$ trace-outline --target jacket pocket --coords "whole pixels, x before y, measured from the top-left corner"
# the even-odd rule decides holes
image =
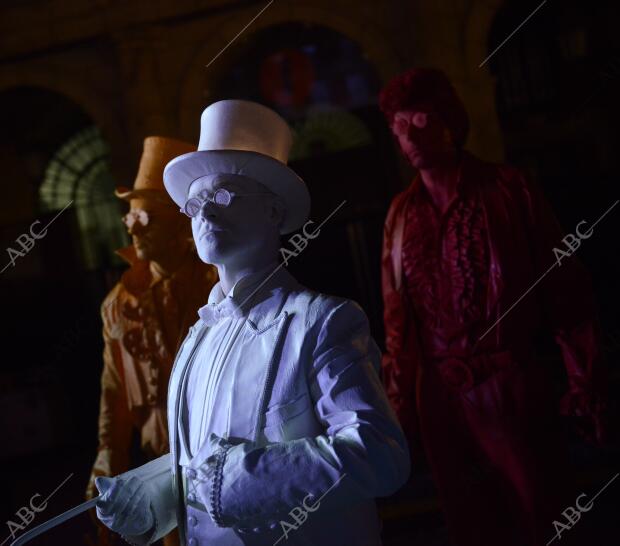
[[[311,402],[309,394],[306,392],[291,401],[273,406],[268,409],[265,414],[265,428],[278,425],[295,417],[307,411],[311,408]]]
[[[265,415],[265,425],[262,429],[262,435],[264,440],[275,442],[293,440],[309,436],[313,436],[321,433],[322,429],[317,419],[309,394],[305,393],[299,397],[286,403],[274,406],[267,411]]]

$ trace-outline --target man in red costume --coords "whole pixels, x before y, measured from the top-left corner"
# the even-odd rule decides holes
[[[588,275],[574,257],[567,257],[530,291],[533,284],[555,262],[553,247],[564,249],[562,230],[541,191],[515,168],[484,162],[462,149],[469,129],[468,115],[444,73],[430,69],[413,69],[391,80],[381,92],[379,104],[402,151],[418,173],[407,189],[393,199],[385,224],[382,266],[387,350],[382,363],[385,384],[393,406],[413,446],[421,441],[427,456],[453,540],[459,546],[544,545],[554,536],[554,522],[574,498],[565,451],[558,427],[556,405],[549,373],[535,358],[532,340],[540,330],[548,326],[560,348],[568,375],[569,389],[560,402],[561,414],[579,416],[590,438],[601,441],[601,380],[598,330]],[[526,296],[504,316],[511,306],[527,292]]]

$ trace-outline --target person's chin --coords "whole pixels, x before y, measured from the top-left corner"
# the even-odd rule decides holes
[[[207,241],[203,239],[197,247],[197,252],[202,261],[208,264],[217,264],[224,263],[228,253],[226,250],[225,246],[216,240]]]
[[[413,153],[415,154],[409,154],[408,157],[410,163],[414,168],[418,170],[425,169],[429,169],[437,166],[436,158],[425,154]]]

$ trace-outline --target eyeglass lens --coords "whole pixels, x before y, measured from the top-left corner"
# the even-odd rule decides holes
[[[209,200],[213,201],[217,205],[223,207],[229,207],[232,197],[229,191],[223,188],[221,188],[215,191],[211,199],[205,195],[204,198],[195,197],[188,200],[185,207],[185,211],[189,216],[193,217],[197,215],[203,207],[205,202]]]
[[[147,212],[143,210],[133,210],[126,214],[123,218],[123,220],[127,227],[130,228],[137,222],[144,226],[148,225],[149,218]]]

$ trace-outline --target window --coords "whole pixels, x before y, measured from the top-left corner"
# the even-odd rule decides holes
[[[96,126],[90,126],[80,131],[63,144],[49,161],[39,193],[41,208],[45,211],[62,210],[72,199],[78,220],[81,238],[80,242],[85,269],[94,269],[114,263],[122,263],[121,259],[114,254],[115,250],[128,244],[128,237],[120,220],[121,212],[120,203],[114,195],[114,184],[109,164],[109,148]]]

